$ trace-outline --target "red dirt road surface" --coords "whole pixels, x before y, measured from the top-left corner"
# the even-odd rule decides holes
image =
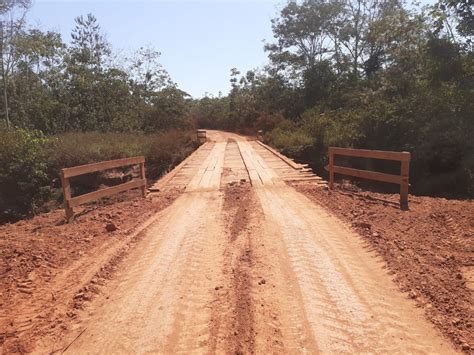
[[[62,224],[62,210],[0,228],[1,244],[0,346],[3,353],[25,352],[46,353],[266,353],[443,353],[469,352],[473,344],[471,292],[469,288],[469,262],[472,258],[472,227],[467,216],[458,222],[454,214],[460,207],[468,217],[473,203],[463,202],[446,216],[446,224],[453,230],[454,246],[443,244],[442,233],[415,222],[424,218],[421,211],[395,218],[400,212],[386,203],[369,209],[370,202],[350,201],[351,197],[329,194],[323,181],[302,165],[296,164],[259,143],[234,134],[208,130],[208,141],[174,170],[155,184],[146,200],[137,198],[86,210],[71,224]],[[360,220],[346,215],[355,211],[363,216]],[[367,227],[370,211],[375,213],[374,222]],[[371,243],[366,230],[378,241]],[[410,230],[425,234],[417,238]],[[394,245],[405,253],[391,251]],[[455,280],[450,283],[446,279],[453,275]]]

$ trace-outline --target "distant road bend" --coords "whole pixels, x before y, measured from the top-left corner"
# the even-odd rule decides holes
[[[176,169],[157,183],[160,189],[185,188],[185,192],[170,206],[159,213],[152,224],[146,228],[146,234],[124,259],[118,272],[103,288],[101,294],[91,302],[81,322],[84,332],[67,348],[70,353],[330,353],[454,353],[453,349],[424,318],[422,313],[396,286],[378,258],[366,248],[361,240],[336,218],[284,182],[289,180],[304,181],[318,184],[322,181],[303,166],[295,166],[259,143],[231,133],[208,131],[208,141]]]

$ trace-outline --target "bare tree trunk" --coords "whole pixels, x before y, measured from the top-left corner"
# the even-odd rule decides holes
[[[0,68],[2,77],[3,87],[3,91],[5,115],[6,123],[7,125],[7,129],[10,130],[11,126],[9,116],[8,96],[7,87],[8,82],[7,77],[7,73],[5,72],[4,59],[4,55],[3,51],[4,47],[4,30],[3,21],[0,21],[0,59],[1,63]]]

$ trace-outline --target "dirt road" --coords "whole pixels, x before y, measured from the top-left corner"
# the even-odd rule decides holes
[[[117,273],[101,290],[100,294],[79,314],[74,327],[57,339],[44,338],[35,345],[38,353],[63,348],[72,353],[190,353],[194,352],[229,353],[349,353],[362,352],[385,353],[454,353],[453,349],[425,320],[421,311],[395,286],[382,263],[359,238],[337,219],[300,193],[285,184],[287,180],[322,182],[304,167],[285,160],[257,142],[248,141],[239,135],[208,131],[210,140],[156,186],[161,189],[185,188],[185,192],[170,206],[155,216],[146,233],[121,262]]]

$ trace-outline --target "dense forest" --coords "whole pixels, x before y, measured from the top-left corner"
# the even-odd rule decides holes
[[[159,61],[160,53],[153,48],[143,47],[124,59],[113,52],[96,19],[92,14],[76,17],[70,40],[67,45],[59,34],[51,31],[45,32],[27,25],[25,15],[31,3],[25,0],[1,1],[0,9],[2,20],[0,36],[0,71],[2,87],[0,111],[0,222],[13,220],[40,210],[46,201],[61,199],[58,175],[59,168],[129,156],[146,155],[148,177],[155,178],[183,159],[196,148],[197,143],[190,130],[194,125],[187,113],[189,96],[177,87]]]
[[[281,11],[280,16],[272,21],[274,40],[264,45],[270,61],[266,67],[241,74],[237,69],[231,69],[231,93],[224,97],[207,97],[195,102],[194,113],[199,125],[234,130],[263,129],[268,142],[294,158],[311,163],[314,168],[323,173],[322,167],[327,163],[327,146],[335,146],[412,152],[411,191],[424,194],[471,197],[474,193],[474,62],[473,50],[474,22],[472,1],[443,0],[435,5],[423,7],[408,6],[397,0],[308,0],[301,2],[291,1]],[[369,161],[372,167],[392,169]]]
[[[231,68],[229,94],[193,99],[175,84],[159,62],[160,52],[145,46],[126,58],[115,54],[103,34],[97,19],[91,14],[76,17],[70,40],[66,42],[57,32],[41,30],[28,25],[25,16],[31,4],[29,0],[2,0],[0,4],[0,70],[2,93],[0,104],[0,219],[7,220],[33,212],[57,193],[57,171],[61,167],[143,153],[152,162],[151,171],[157,176],[188,154],[195,146],[191,131],[196,127],[215,128],[252,133],[261,128],[265,133],[265,140],[293,157],[311,163],[319,172],[325,163],[327,147],[331,145],[385,150],[410,151],[413,157],[411,168],[412,191],[450,196],[473,197],[474,189],[474,64],[473,48],[474,22],[472,0],[441,0],[436,5],[422,7],[407,5],[397,0],[312,0],[288,2],[271,24],[275,38],[264,45],[269,61],[267,66],[243,73]]]

